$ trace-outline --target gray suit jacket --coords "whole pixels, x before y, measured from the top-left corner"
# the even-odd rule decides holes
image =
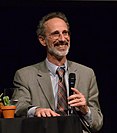
[[[51,82],[50,76],[47,68],[46,65],[45,61],[43,61],[43,62],[23,68],[17,71],[14,78],[14,84],[16,88],[15,88],[13,96],[13,100],[18,100],[17,104],[16,115],[19,116],[25,116],[27,115],[27,111],[29,106],[38,106],[42,108],[51,108],[53,111],[54,109],[55,104]],[[95,131],[100,129],[102,125],[103,121],[103,117],[101,112],[100,107],[98,100],[98,89],[95,75],[92,69],[77,63],[70,61],[68,61],[68,73],[72,73],[71,72],[76,74],[76,79],[75,88],[77,88],[80,92],[84,94],[85,98],[86,98],[87,104],[91,110],[93,123],[91,128]]]

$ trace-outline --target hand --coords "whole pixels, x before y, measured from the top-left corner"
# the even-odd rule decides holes
[[[68,104],[72,107],[78,107],[80,111],[84,114],[88,113],[88,107],[86,103],[86,99],[85,99],[84,95],[75,88],[70,88],[73,90],[74,94],[68,97],[68,102],[69,100]]]
[[[36,108],[35,115],[35,116],[40,117],[47,117],[56,116],[60,116],[60,115],[48,108]]]

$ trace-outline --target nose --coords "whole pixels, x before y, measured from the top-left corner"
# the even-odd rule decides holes
[[[61,33],[59,36],[59,41],[64,41],[65,40],[65,36]]]

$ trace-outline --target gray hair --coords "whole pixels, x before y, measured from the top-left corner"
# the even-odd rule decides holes
[[[68,31],[70,27],[67,19],[64,13],[60,12],[53,12],[51,13],[50,13],[43,17],[40,21],[37,27],[36,34],[37,32],[37,36],[39,36],[40,35],[45,37],[45,30],[44,23],[49,20],[53,18],[59,18],[63,20],[64,20],[67,25],[68,29]]]

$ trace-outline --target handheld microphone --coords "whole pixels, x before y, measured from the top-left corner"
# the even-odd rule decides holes
[[[75,73],[70,73],[69,76],[69,96],[73,94],[73,91],[70,89],[73,88],[75,85],[76,77]]]
[[[68,106],[69,111],[68,109],[68,115],[73,115],[73,113],[74,113],[79,116],[79,118],[81,122],[81,123],[86,130],[87,131],[89,132],[87,133],[92,133],[92,132],[89,125],[86,121],[82,116],[81,113],[77,112],[76,112],[75,108]],[[69,96],[72,95],[73,95],[73,90],[72,92],[71,88],[74,88],[76,79],[76,77],[75,73],[70,73],[69,76]]]
[[[70,89],[73,88],[75,85],[76,76],[75,73],[70,73],[69,76],[69,96],[72,95],[73,95],[73,91]],[[74,114],[73,113],[73,107],[68,106],[68,115]]]

